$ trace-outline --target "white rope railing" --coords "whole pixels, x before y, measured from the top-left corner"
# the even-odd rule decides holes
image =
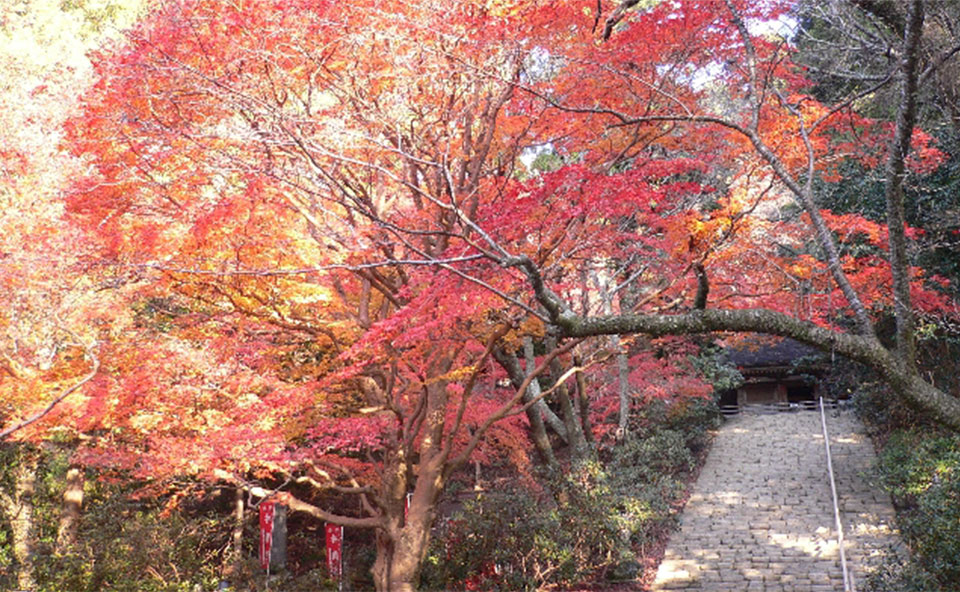
[[[828,472],[832,494],[832,498],[839,553],[844,583],[844,588],[845,592],[856,592],[853,574],[848,569],[845,556],[843,530],[839,507],[837,492],[832,463],[829,434],[827,428],[824,409],[823,398],[819,397],[819,403],[823,434],[825,446]]]

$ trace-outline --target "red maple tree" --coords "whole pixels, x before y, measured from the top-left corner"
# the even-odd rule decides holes
[[[902,392],[957,424],[957,406],[910,371],[911,324],[903,325],[898,353],[882,348],[871,327],[876,314],[911,303],[934,313],[948,306],[916,268],[888,262],[882,251],[909,236],[902,222],[887,229],[856,216],[836,216],[815,205],[813,179],[833,179],[842,158],[929,171],[942,158],[926,136],[906,124],[891,126],[856,115],[851,101],[826,106],[805,93],[808,83],[791,61],[790,44],[751,34],[746,23],[775,21],[788,6],[744,1],[661,3],[649,8],[578,1],[377,4],[276,0],[250,6],[195,0],[164,4],[141,23],[126,44],[97,56],[99,81],[69,128],[69,144],[95,171],[73,187],[66,206],[108,262],[136,284],[134,340],[111,343],[108,368],[85,394],[83,428],[108,434],[98,441],[100,457],[146,476],[185,474],[246,484],[251,477],[276,477],[361,496],[362,513],[347,516],[290,496],[291,509],[341,524],[376,528],[379,551],[373,573],[379,590],[415,587],[441,491],[463,462],[498,445],[524,463],[523,410],[531,425],[550,418],[529,392],[538,373],[551,373],[567,441],[584,449],[591,426],[573,421],[573,387],[566,385],[605,349],[580,339],[598,335],[763,331],[829,347],[873,366]],[[672,383],[657,376],[676,367],[640,356],[633,382],[662,396],[705,394],[701,384]],[[807,218],[775,217],[789,193],[801,203]],[[533,340],[547,349],[539,358],[522,351]],[[546,171],[530,164],[540,155],[554,160]],[[590,406],[590,395],[579,381],[580,406]]]

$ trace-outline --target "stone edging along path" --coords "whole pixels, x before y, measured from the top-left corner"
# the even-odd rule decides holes
[[[697,590],[706,592],[761,591],[795,592],[844,590],[819,411],[801,411],[768,415],[742,415],[728,420],[719,432],[681,517],[681,529],[672,536],[652,587],[654,591]],[[866,571],[885,551],[901,549],[894,527],[894,512],[888,496],[868,479],[875,452],[861,425],[848,410],[837,416],[828,410],[827,421],[843,527],[847,564],[854,574],[857,590],[861,590]]]

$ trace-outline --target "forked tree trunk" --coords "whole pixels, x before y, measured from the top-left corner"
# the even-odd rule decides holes
[[[437,455],[429,455],[419,465],[414,490],[411,496],[409,509],[405,511],[406,489],[406,465],[401,462],[386,473],[390,481],[384,489],[390,499],[381,505],[384,516],[384,527],[376,529],[376,560],[371,571],[376,589],[381,592],[406,592],[418,589],[421,567],[429,547],[437,500],[444,485],[442,459]]]
[[[525,400],[537,399],[537,403],[532,408],[543,415],[543,420],[564,442],[569,443],[569,438],[564,421],[551,411],[547,405],[545,400],[541,398],[541,393],[539,381],[535,380],[530,383],[525,396]],[[523,338],[524,356],[526,367],[526,372],[519,381],[522,382],[526,375],[532,373],[537,366],[535,357],[533,339],[528,336]],[[515,386],[519,387],[519,382]]]
[[[373,570],[376,589],[381,592],[411,592],[418,589],[422,561],[426,555],[430,539],[429,529],[419,525],[415,526],[409,523],[398,533],[399,537],[395,540],[383,532],[378,532],[376,539],[377,558]]]
[[[581,423],[582,423],[585,437],[590,446],[594,447],[596,444],[593,434],[593,430],[589,415],[590,411],[589,403],[590,404],[585,376],[583,370],[578,370],[576,374],[576,381],[579,400],[579,408]],[[583,367],[583,359],[576,353],[573,358],[574,365],[581,368]]]
[[[526,409],[526,413],[530,427],[531,437],[538,452],[549,467],[557,467],[557,461],[549,438],[547,434],[544,419],[539,406],[535,404]],[[502,349],[498,349],[493,352],[495,358],[508,375],[513,386],[518,389],[526,377],[517,356]],[[539,386],[537,382],[532,381],[523,398],[523,402],[528,403],[534,396],[535,391],[539,396]],[[541,399],[539,403],[543,403]]]

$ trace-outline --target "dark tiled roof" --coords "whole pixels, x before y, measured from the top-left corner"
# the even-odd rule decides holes
[[[791,339],[754,338],[749,339],[727,348],[726,353],[727,360],[732,364],[741,368],[752,368],[817,365],[824,362],[824,354],[819,350]]]

